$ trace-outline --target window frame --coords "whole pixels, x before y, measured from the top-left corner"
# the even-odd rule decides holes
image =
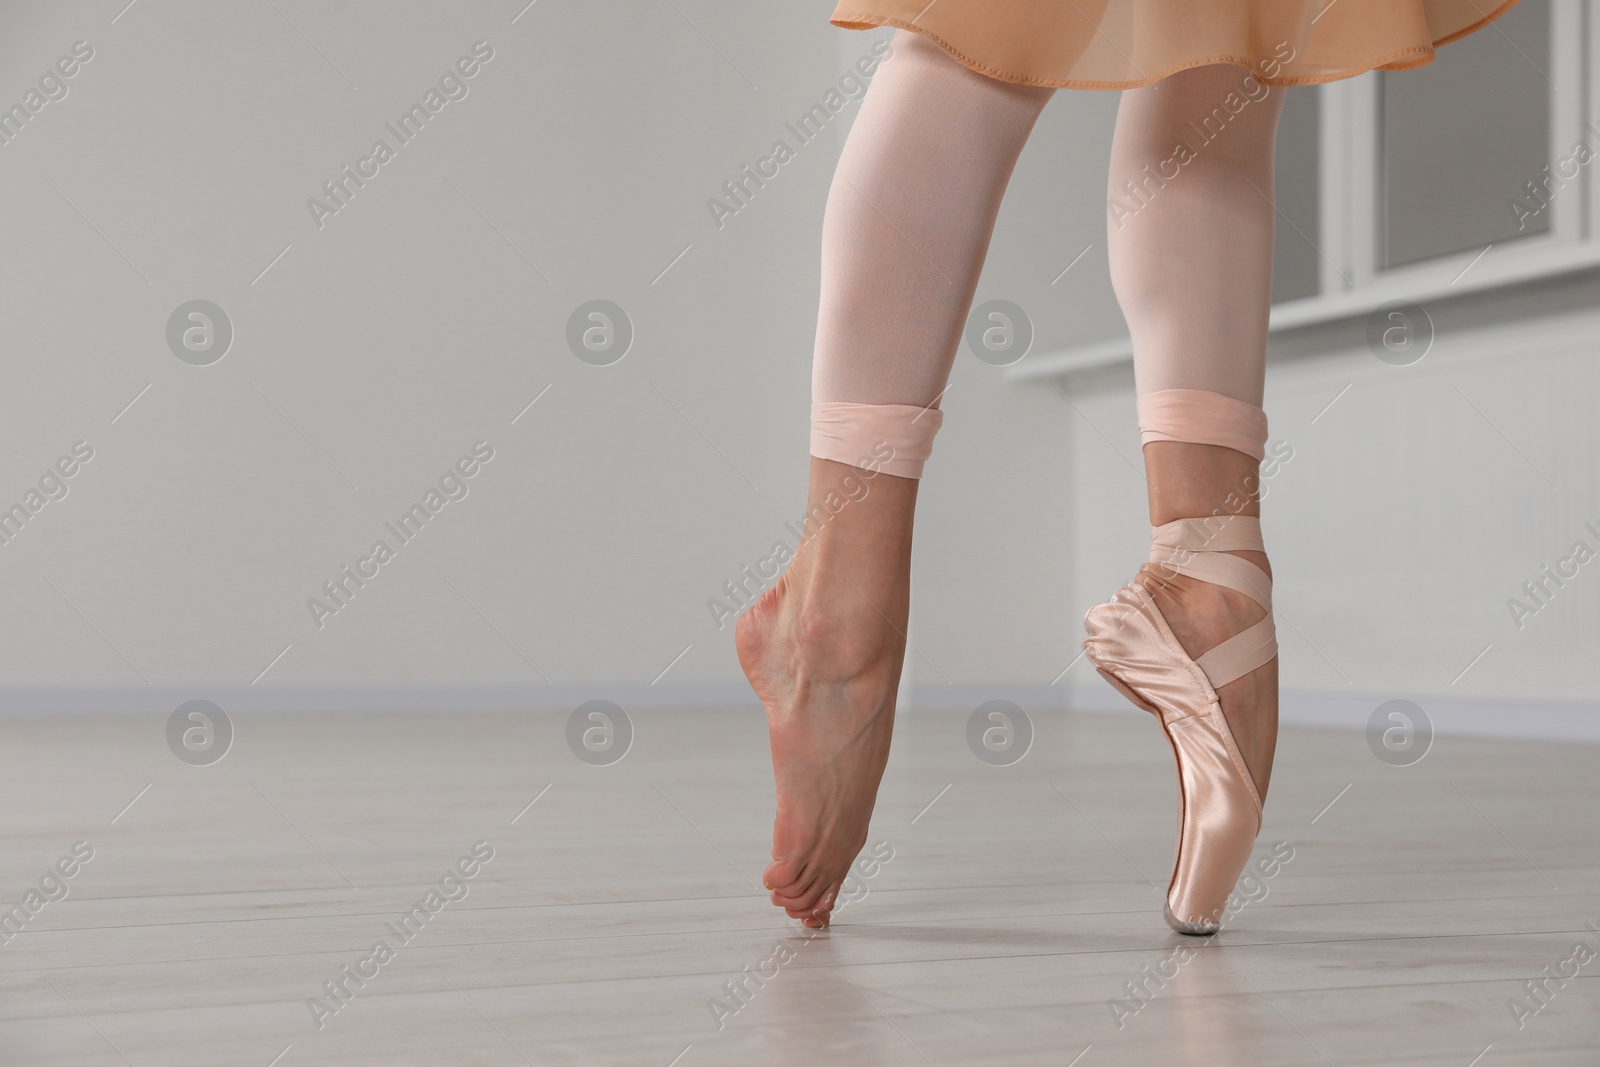
[[[1321,262],[1319,293],[1272,305],[1268,334],[1361,316],[1395,300],[1420,304],[1505,288],[1600,267],[1600,226],[1594,216],[1600,201],[1600,17],[1581,0],[1550,0],[1549,137],[1552,164],[1568,155],[1579,140],[1586,140],[1596,155],[1573,184],[1549,201],[1549,231],[1389,268],[1382,267],[1380,196],[1382,179],[1381,71],[1315,86],[1319,101],[1319,218],[1316,245]],[[1021,381],[1132,362],[1131,341],[1123,337],[1026,358],[1008,370],[1008,377]],[[1495,32],[1492,24],[1477,32]]]

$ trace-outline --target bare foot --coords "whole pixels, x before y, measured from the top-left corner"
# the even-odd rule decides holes
[[[1146,565],[1136,578],[1149,591],[1186,653],[1193,659],[1265,617],[1267,611],[1245,594],[1183,575],[1174,575],[1156,566]],[[1276,744],[1278,697],[1278,663],[1277,658],[1218,689],[1218,695],[1224,715],[1263,802],[1266,797]],[[1234,553],[1264,569],[1270,572],[1264,553],[1242,551]]]
[[[739,620],[734,638],[740,663],[767,713],[777,796],[771,864],[763,875],[773,903],[810,927],[826,927],[840,886],[864,844],[890,747],[896,691],[903,659],[909,583],[910,522],[916,482],[879,473],[870,483],[870,491],[849,503],[806,543],[780,579]],[[861,475],[855,468],[814,459],[812,497],[819,500],[819,481]]]

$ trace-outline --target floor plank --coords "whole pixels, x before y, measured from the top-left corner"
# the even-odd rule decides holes
[[[1286,728],[1259,852],[1285,841],[1294,857],[1252,888],[1253,899],[1213,942],[1177,938],[1159,918],[1176,816],[1167,745],[1143,715],[1037,715],[1034,748],[1013,767],[989,767],[966,750],[964,716],[904,715],[870,837],[894,850],[828,932],[817,936],[781,918],[755,887],[767,853],[773,796],[762,719],[752,708],[636,713],[633,750],[610,767],[586,766],[567,750],[563,715],[498,713],[238,716],[232,751],[212,766],[188,766],[166,749],[164,719],[86,715],[0,719],[0,802],[8,813],[0,859],[0,903],[17,904],[78,841],[94,855],[0,950],[0,1064],[58,1065],[671,1064],[1258,1064],[1558,1065],[1600,1063],[1600,957],[1545,993],[1543,1006],[1519,1019],[1510,1005],[1545,968],[1560,969],[1580,942],[1600,951],[1600,847],[1594,746],[1440,738],[1422,762],[1398,769],[1375,759],[1360,734]],[[480,840],[494,856],[403,943],[393,927]],[[323,991],[383,938],[395,955],[339,1004]],[[308,1001],[339,1006],[318,1021]]]

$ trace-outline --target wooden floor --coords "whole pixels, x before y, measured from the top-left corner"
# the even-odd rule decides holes
[[[768,847],[772,797],[763,723],[755,709],[635,714],[632,751],[611,767],[582,764],[567,747],[564,715],[239,715],[231,752],[214,766],[188,766],[168,751],[164,718],[86,716],[0,719],[1,907],[19,906],[78,841],[94,851],[0,949],[0,1063],[84,1067],[378,1065],[1039,1064],[1590,1066],[1600,1063],[1600,956],[1572,963],[1600,951],[1600,748],[1441,738],[1420,764],[1393,768],[1373,756],[1360,733],[1286,730],[1258,854],[1292,854],[1212,943],[1177,937],[1160,920],[1176,810],[1169,750],[1145,715],[1038,715],[1032,751],[1009,768],[983,764],[967,749],[964,715],[903,716],[870,839],[887,855],[823,936],[788,923],[756,887]],[[480,840],[494,851],[453,893],[404,943],[392,928]],[[360,967],[370,976],[338,1002],[323,987]],[[1542,1007],[1526,983],[1564,969],[1578,977],[1545,981]],[[393,951],[385,963],[367,962],[380,939]],[[321,1029],[308,1001],[324,996]]]

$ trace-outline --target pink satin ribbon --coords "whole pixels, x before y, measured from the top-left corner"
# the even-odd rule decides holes
[[[873,405],[837,402],[813,403],[811,410],[810,454],[815,457],[904,478],[919,479],[931,451],[934,437],[942,424],[943,414],[939,409],[912,405]]]
[[[1170,389],[1138,395],[1136,404],[1142,444],[1152,441],[1171,441],[1218,445],[1240,451],[1258,460],[1263,460],[1268,429],[1266,414],[1261,407],[1222,394],[1204,390]]]

